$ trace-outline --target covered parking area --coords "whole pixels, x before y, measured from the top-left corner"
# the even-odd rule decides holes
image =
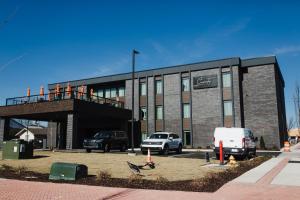
[[[83,138],[92,136],[97,130],[123,130],[128,132],[128,121],[131,117],[131,111],[121,107],[117,107],[107,103],[99,103],[75,98],[73,99],[66,99],[49,101],[45,101],[28,103],[12,105],[0,106],[0,143],[1,145],[3,140],[9,140],[9,123],[10,119],[24,119],[42,121],[48,121],[47,142],[48,148],[71,149],[82,148]]]

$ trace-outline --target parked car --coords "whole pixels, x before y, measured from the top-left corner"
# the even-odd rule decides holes
[[[92,139],[84,139],[83,146],[86,150],[87,152],[91,152],[93,150],[103,150],[104,152],[108,152],[112,149],[117,149],[121,151],[122,152],[126,151],[128,146],[128,137],[126,132],[122,131],[100,131],[95,134]]]
[[[218,127],[220,128],[215,128],[214,135],[214,151],[216,155],[216,156],[218,160],[220,155],[219,142],[222,141],[223,145],[223,151],[225,156],[233,155],[242,157],[243,158],[257,155],[256,154],[256,147],[257,137],[255,137],[250,129],[242,128],[230,128]]]
[[[182,151],[182,139],[176,134],[168,132],[156,132],[151,135],[141,143],[140,147],[143,154],[147,154],[148,149],[150,149],[152,151],[158,152],[161,154],[166,154],[166,156],[169,152],[170,151],[174,150],[178,153],[181,153]]]

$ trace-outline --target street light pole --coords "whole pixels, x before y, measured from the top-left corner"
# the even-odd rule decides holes
[[[134,49],[133,48],[132,55],[132,104],[131,109],[132,107],[132,112],[131,129],[131,153],[135,153],[134,148],[134,90],[135,74],[135,55],[140,53]]]

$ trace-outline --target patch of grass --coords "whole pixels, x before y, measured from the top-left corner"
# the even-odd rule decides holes
[[[131,183],[142,183],[143,181],[142,176],[140,175],[135,174],[131,174],[128,179],[128,182]]]
[[[28,169],[25,165],[21,165],[19,166],[15,169],[16,173],[20,176],[24,174],[28,171]]]
[[[111,179],[112,175],[111,174],[108,170],[102,170],[98,171],[98,172],[96,176],[96,179],[99,181],[106,181],[110,179]]]
[[[170,181],[168,179],[160,175],[156,178],[155,182],[156,180],[156,184],[166,184]]]

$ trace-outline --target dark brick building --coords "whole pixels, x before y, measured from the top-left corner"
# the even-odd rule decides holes
[[[263,136],[266,146],[270,148],[276,146],[277,148],[281,146],[286,132],[286,120],[284,94],[284,81],[275,56],[248,59],[232,58],[174,66],[136,72],[134,107],[135,118],[140,125],[136,137],[143,138],[156,131],[171,131],[182,136],[185,146],[193,148],[211,146],[214,128],[222,126],[231,127],[246,127],[252,129],[257,137]],[[71,86],[73,91],[78,91],[83,85],[88,96],[92,88],[93,95],[124,102],[125,108],[131,109],[132,98],[131,77],[130,73],[121,74],[59,83],[62,90],[66,90],[68,82]],[[50,91],[54,91],[57,83],[48,85]]]

